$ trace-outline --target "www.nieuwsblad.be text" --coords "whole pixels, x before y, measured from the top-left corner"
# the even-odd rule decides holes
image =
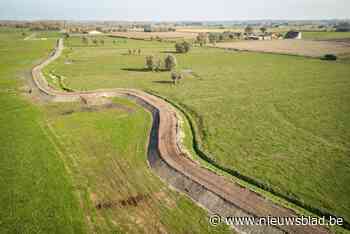
[[[229,217],[222,217],[218,215],[214,215],[209,217],[209,222],[212,226],[216,226],[220,224],[232,225],[234,226],[247,225],[251,225],[264,226],[262,225],[272,226],[297,225],[301,226],[312,225],[316,226],[323,225],[335,226],[336,225],[340,226],[343,225],[343,218],[329,217],[327,220],[326,217],[313,217],[309,216],[287,217],[272,217],[274,216],[258,217],[259,218],[249,216],[243,217],[227,216]]]

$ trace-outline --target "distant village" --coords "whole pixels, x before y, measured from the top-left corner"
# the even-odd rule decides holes
[[[134,22],[94,21],[84,21],[80,22],[74,21],[47,21],[0,21],[0,26],[14,26],[18,28],[28,28],[32,30],[59,30],[63,33],[71,33],[92,35],[96,35],[120,32],[142,32],[146,33],[157,32],[176,32],[180,28],[187,28],[219,29],[221,32],[214,32],[209,30],[203,35],[199,35],[202,33],[197,33],[199,37],[207,37],[207,41],[214,42],[237,40],[269,40],[292,39],[302,39],[302,35],[303,31],[340,31],[338,32],[350,31],[350,21],[331,20],[317,21],[266,21],[212,22]]]

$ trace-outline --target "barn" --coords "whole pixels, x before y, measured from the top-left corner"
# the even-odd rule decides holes
[[[288,32],[287,32],[284,38],[287,39],[302,39],[302,33],[297,31],[290,31]]]

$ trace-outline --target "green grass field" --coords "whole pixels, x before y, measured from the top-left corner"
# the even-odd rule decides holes
[[[90,230],[99,233],[160,233],[165,231],[171,233],[225,233],[225,227],[217,228],[210,228],[206,216],[206,212],[195,205],[188,199],[170,190],[148,167],[146,156],[146,147],[151,124],[151,115],[132,102],[121,99],[114,99],[112,103],[116,104],[116,108],[98,109],[83,107],[77,104],[52,104],[47,107],[47,127],[59,147],[64,159],[70,170],[77,188],[82,196],[86,215],[89,219]]]
[[[83,213],[77,198],[73,192],[71,179],[67,175],[64,165],[47,135],[44,129],[44,117],[41,109],[31,104],[22,97],[20,88],[29,76],[31,67],[41,59],[46,56],[54,45],[53,41],[38,42],[30,41],[23,41],[20,31],[14,32],[6,29],[0,31],[0,100],[1,104],[0,127],[0,188],[1,192],[0,197],[0,233],[82,233],[86,231]]]
[[[39,41],[24,41],[20,31],[4,30],[0,32],[0,56],[2,60],[0,75],[0,99],[1,103],[0,128],[0,163],[1,167],[0,174],[1,203],[0,208],[0,233],[174,233],[231,233],[226,226],[210,227],[206,211],[196,205],[189,199],[168,188],[148,167],[146,149],[151,122],[150,114],[134,103],[123,99],[114,99],[112,103],[114,108],[102,107],[89,107],[76,103],[41,103],[35,104],[23,95],[25,89],[21,88],[25,80],[30,78],[30,69],[42,58],[46,57],[55,45],[55,40]],[[55,37],[48,32],[48,37]]]
[[[345,39],[350,38],[350,32],[303,32],[302,35],[303,35],[303,39],[307,39],[322,40],[339,39]]]
[[[106,39],[105,45],[92,48],[83,47],[78,37],[69,43],[64,56],[46,69],[46,73],[53,71],[67,78],[65,82],[69,87],[79,90],[87,90],[99,88],[126,87],[138,88],[160,94],[181,105],[195,119],[205,149],[210,152],[216,162],[223,166],[237,171],[291,198],[319,208],[324,209],[350,220],[350,186],[350,162],[349,158],[350,146],[350,96],[348,91],[350,86],[350,67],[344,62],[330,62],[300,57],[268,54],[227,52],[219,49],[195,49],[187,55],[176,54],[180,70],[190,70],[197,75],[187,75],[181,85],[173,86],[170,82],[170,76],[168,72],[155,73],[144,71],[144,55],[154,54],[163,58],[169,49],[151,42],[127,41],[133,47],[142,48],[142,55],[128,55],[124,44],[113,45],[112,39]]]

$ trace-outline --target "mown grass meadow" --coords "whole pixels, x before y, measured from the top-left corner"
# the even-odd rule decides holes
[[[214,228],[209,225],[207,212],[195,204],[188,198],[168,188],[148,167],[146,151],[151,123],[151,115],[133,102],[123,99],[111,99],[111,105],[101,106],[87,106],[80,103],[48,103],[40,101],[29,92],[30,88],[25,86],[30,78],[30,69],[43,58],[47,57],[56,43],[55,34],[47,33],[48,40],[25,40],[20,30],[7,29],[0,32],[0,56],[2,60],[0,75],[0,99],[1,103],[0,128],[0,187],[1,191],[0,218],[0,233],[165,233],[231,233],[228,227],[222,225]]]
[[[66,82],[69,87],[79,90],[88,90],[100,88],[128,87],[141,89],[159,94],[170,99],[185,108],[195,120],[204,147],[218,164],[235,170],[291,198],[346,218],[350,220],[350,191],[347,185],[350,181],[350,163],[349,159],[350,125],[350,98],[348,91],[350,84],[350,67],[344,61],[332,62],[293,56],[226,51],[217,49],[195,48],[188,54],[175,54],[179,63],[178,70],[187,70],[186,78],[177,86],[171,85],[169,72],[149,72],[144,70],[145,56],[151,54],[161,57],[173,50],[151,42],[147,46],[133,45],[139,41],[130,40],[131,48],[138,47],[142,48],[142,55],[127,55],[128,48],[113,46],[112,39],[106,39],[105,45],[95,47],[73,46],[72,42],[67,42],[66,54],[46,69],[46,73],[52,70],[67,78]],[[75,38],[74,43],[80,42],[80,38]]]
[[[86,229],[82,210],[79,204],[77,196],[73,193],[72,182],[66,172],[65,166],[45,130],[43,113],[38,106],[33,105],[23,98],[25,80],[30,76],[30,68],[41,59],[46,56],[54,45],[54,41],[39,42],[35,41],[24,41],[21,32],[8,29],[0,29],[0,55],[1,59],[0,70],[0,133],[0,186],[1,190],[0,199],[0,233],[85,233]]]

